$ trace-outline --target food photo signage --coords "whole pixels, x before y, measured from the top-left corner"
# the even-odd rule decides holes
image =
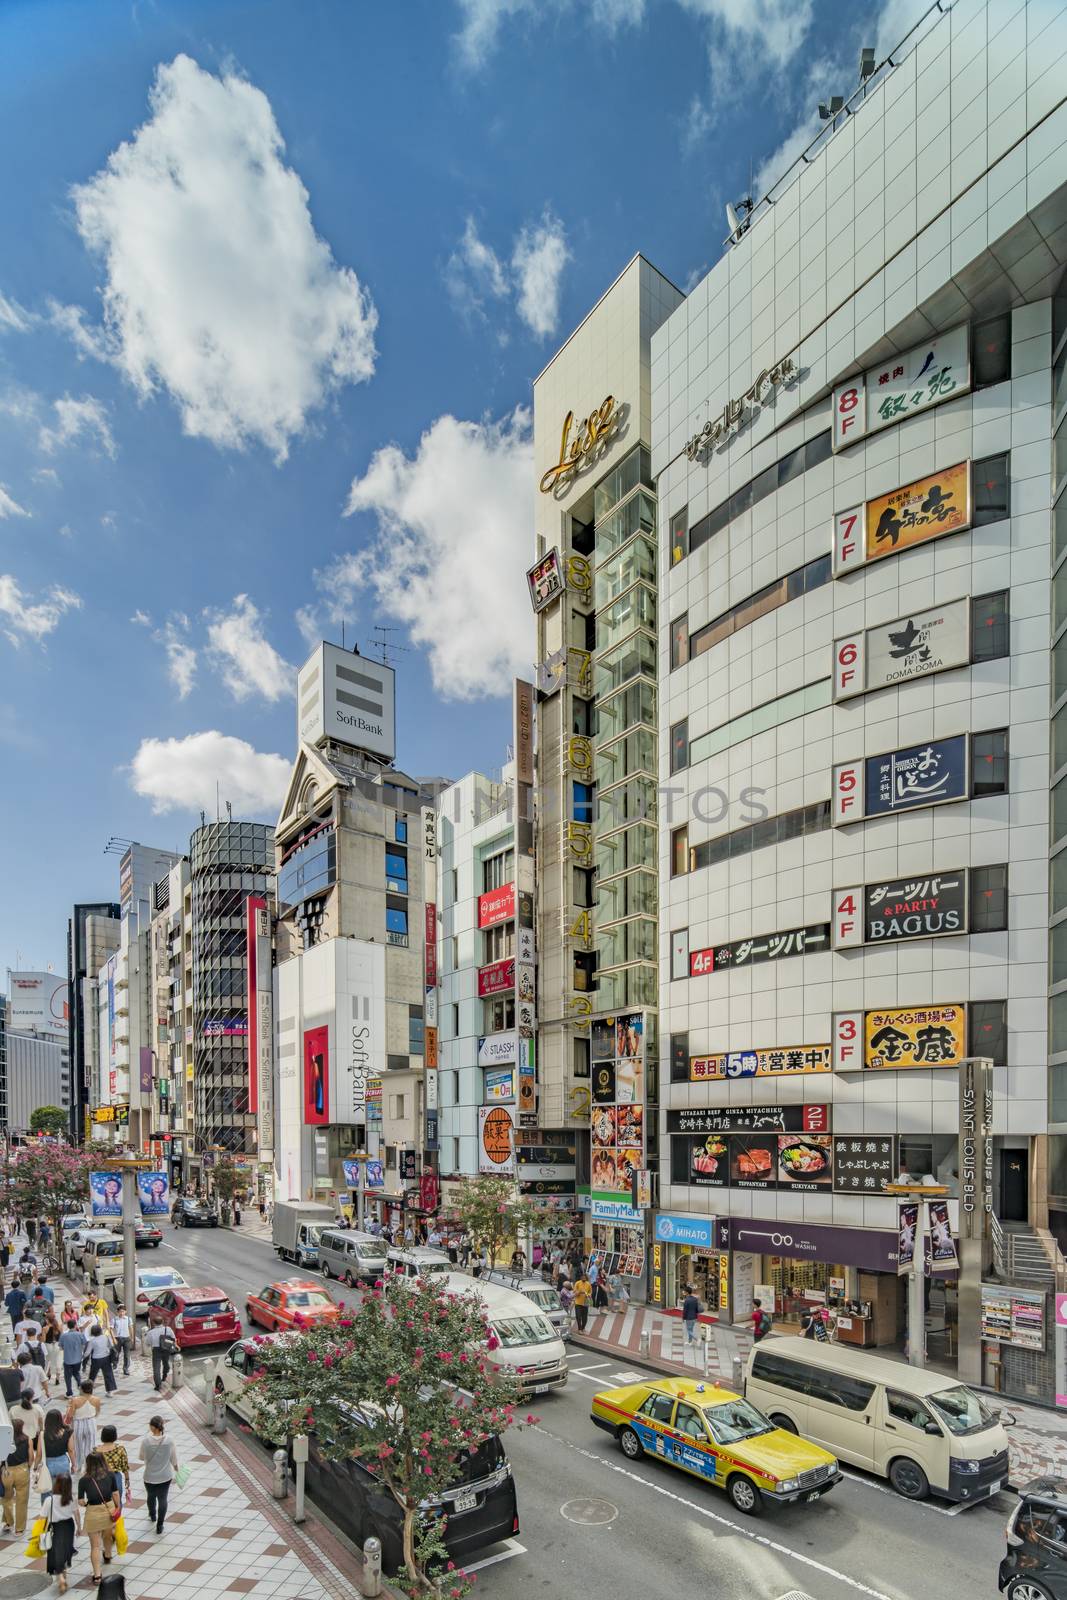
[[[826,1133],[830,1126],[830,1107],[825,1104],[794,1104],[783,1106],[728,1106],[667,1110],[667,1133],[753,1132],[803,1132]]]
[[[833,451],[840,450],[865,436],[969,391],[971,379],[968,324],[960,324],[857,376],[848,379],[833,391]]]
[[[697,1187],[743,1190],[790,1190],[802,1192],[881,1193],[894,1176],[895,1141],[892,1136],[832,1136],[824,1134],[786,1134],[766,1135],[710,1133],[689,1138],[688,1183]]]
[[[947,1003],[885,1010],[835,1013],[832,1020],[833,1069],[837,1072],[900,1070],[957,1067],[964,1061],[966,1052],[966,1005]]]
[[[835,516],[833,538],[833,568],[835,576],[934,539],[969,528],[971,521],[971,463],[963,462],[896,489]]]
[[[832,929],[834,948],[840,949],[919,938],[936,937],[967,932],[968,876],[965,870],[842,889],[834,892]]]

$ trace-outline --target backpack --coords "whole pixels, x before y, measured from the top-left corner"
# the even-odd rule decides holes
[[[158,1347],[162,1353],[169,1355],[175,1354],[179,1348],[174,1334],[169,1326],[165,1326],[164,1331],[160,1339]]]

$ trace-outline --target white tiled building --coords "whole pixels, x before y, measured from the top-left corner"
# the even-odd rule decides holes
[[[960,0],[875,74],[801,167],[756,210],[716,266],[652,338],[653,470],[659,482],[660,565],[660,782],[675,792],[660,831],[661,1034],[665,1059],[661,1125],[662,1298],[693,1276],[714,1304],[724,1270],[730,1315],[745,1315],[755,1285],[774,1289],[782,1318],[834,1291],[870,1304],[868,1337],[889,1345],[903,1337],[903,1303],[891,1257],[898,1202],[865,1190],[857,1145],[838,1151],[840,1178],[801,1189],[766,1183],[752,1151],[739,1184],[737,1125],[746,1106],[779,1108],[788,1133],[879,1140],[868,1159],[945,1180],[957,1227],[958,1070],[921,1066],[875,1068],[873,1048],[785,1077],[761,1050],[832,1046],[836,1018],[898,1008],[956,1006],[963,1053],[995,1057],[994,1207],[1003,1222],[1058,1229],[1058,1127],[1067,1127],[1066,1019],[1053,992],[1049,1041],[1049,921],[1067,906],[1067,881],[1049,905],[1050,774],[1067,759],[1067,730],[1050,729],[1050,610],[1055,559],[1067,546],[1067,497],[1052,505],[1067,468],[1067,445],[1051,441],[1063,404],[1067,221],[1067,11],[1050,5]],[[994,930],[863,943],[863,894],[851,919],[840,892],[850,886],[890,889],[867,908],[926,898],[921,916],[960,907],[969,873],[971,927]],[[918,502],[956,497],[964,532],[869,512],[869,502],[928,478]],[[905,781],[898,803],[879,798],[896,752],[902,769],[933,760],[955,801],[921,805]],[[951,1278],[929,1294],[930,1355],[952,1357],[958,1330]],[[1067,687],[1067,669],[1053,654],[1053,699]],[[842,805],[871,786],[867,817]],[[774,938],[803,929],[808,954]],[[944,373],[944,394],[928,404],[932,375]],[[668,1239],[688,1236],[696,1247],[682,1258]],[[1066,591],[1052,625],[1067,619]]]

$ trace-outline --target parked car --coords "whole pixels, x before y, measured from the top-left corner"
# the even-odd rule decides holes
[[[257,1295],[249,1295],[245,1309],[247,1320],[273,1332],[296,1328],[304,1328],[321,1323],[337,1323],[340,1313],[339,1308],[325,1289],[317,1283],[294,1279],[268,1285]]]
[[[324,1228],[320,1231],[318,1243],[318,1262],[324,1278],[336,1277],[352,1288],[358,1283],[374,1283],[381,1277],[387,1266],[387,1247],[381,1239],[357,1230]]]
[[[1019,1501],[1012,1511],[1006,1528],[1007,1554],[1000,1564],[998,1580],[999,1590],[1008,1592],[1009,1600],[1067,1600],[1067,1480],[1046,1477],[1030,1481],[1019,1489]]]
[[[493,1269],[482,1273],[478,1281],[484,1283],[488,1282],[524,1295],[551,1322],[559,1337],[565,1340],[571,1336],[566,1313],[557,1290],[539,1277],[514,1273],[501,1269]]]
[[[178,1270],[162,1267],[138,1268],[136,1272],[135,1312],[137,1316],[147,1315],[148,1307],[164,1289],[171,1288],[180,1289],[188,1287],[185,1279]],[[123,1301],[123,1283],[120,1278],[113,1285],[113,1298],[117,1305]]]
[[[124,1241],[109,1230],[95,1229],[80,1235],[79,1265],[87,1287],[91,1286],[98,1289],[123,1277],[124,1273]]]
[[[70,1230],[65,1236],[68,1261],[76,1268],[81,1269],[84,1255],[88,1240],[94,1233],[109,1233],[109,1230],[101,1229],[88,1221],[81,1226]]]
[[[262,1341],[271,1342],[275,1336],[269,1334],[239,1339],[215,1363],[213,1387],[215,1394],[223,1396],[225,1405],[255,1430],[259,1425],[257,1416],[250,1399],[247,1380],[254,1372],[258,1364],[257,1349]],[[277,1440],[268,1439],[267,1443],[285,1443],[285,1439]]]
[[[649,1455],[722,1487],[738,1511],[758,1516],[766,1505],[817,1500],[842,1480],[837,1459],[824,1449],[776,1425],[743,1397],[718,1384],[664,1377],[600,1392],[593,1397],[591,1415],[593,1423],[616,1438],[624,1455],[633,1462]]]
[[[168,1288],[157,1295],[147,1309],[149,1327],[165,1322],[172,1330],[179,1349],[219,1343],[241,1337],[241,1324],[236,1309],[222,1290],[213,1286]]]
[[[64,1238],[68,1239],[74,1231],[89,1229],[92,1225],[91,1221],[82,1212],[73,1212],[62,1216],[61,1225]]]
[[[190,1198],[182,1198],[178,1204],[174,1218],[175,1225],[183,1227],[217,1227],[219,1223],[218,1215],[210,1205]]]
[[[568,1380],[567,1353],[559,1333],[545,1314],[535,1308],[526,1296],[491,1282],[453,1270],[441,1285],[450,1296],[471,1295],[481,1302],[491,1331],[497,1341],[490,1355],[491,1362],[514,1378],[522,1395],[539,1395],[563,1388]]]
[[[388,1271],[410,1277],[420,1277],[438,1273],[449,1273],[456,1270],[445,1252],[429,1247],[417,1246],[409,1249],[390,1248],[387,1253]]]

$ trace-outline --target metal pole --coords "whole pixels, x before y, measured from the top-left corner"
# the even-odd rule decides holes
[[[922,1198],[917,1198],[914,1252],[908,1288],[908,1343],[910,1364],[923,1369],[926,1364],[925,1339],[925,1225],[926,1206]]]
[[[135,1225],[138,1213],[136,1186],[136,1169],[124,1166],[122,1170],[123,1230],[123,1265],[124,1301],[126,1312],[130,1319],[131,1328],[135,1327],[136,1317],[136,1256]]]
[[[364,1186],[364,1169],[361,1165],[360,1172],[360,1181],[357,1190],[357,1223],[359,1231],[365,1231],[365,1212],[366,1198]]]

